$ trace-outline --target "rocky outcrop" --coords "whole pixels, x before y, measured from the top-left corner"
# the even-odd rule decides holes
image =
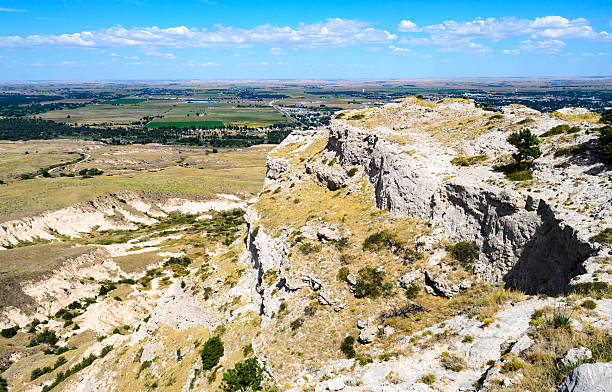
[[[155,218],[165,217],[168,213],[176,211],[186,214],[196,214],[212,210],[219,211],[229,210],[237,208],[245,208],[247,203],[232,195],[220,195],[214,200],[196,201],[178,198],[173,198],[158,200],[151,200],[129,191],[122,191],[111,195],[98,197],[91,201],[78,204],[58,210],[44,213],[40,215],[0,223],[0,250],[6,247],[12,247],[22,241],[49,240],[57,240],[64,236],[75,238],[94,230],[100,231],[111,230],[136,230],[139,224],[151,225],[159,221]]]
[[[612,362],[606,363],[584,364],[573,370],[569,373],[556,390],[556,392],[606,392],[612,390]]]
[[[430,147],[426,152],[417,158],[407,153],[404,147],[386,140],[377,133],[350,125],[347,121],[333,121],[327,148],[335,152],[339,163],[346,168],[358,165],[364,169],[374,187],[377,206],[398,215],[423,219],[443,228],[448,236],[458,241],[476,241],[481,251],[473,271],[481,278],[490,281],[504,280],[510,285],[531,293],[542,292],[552,294],[566,291],[573,277],[586,272],[584,262],[596,252],[596,248],[586,240],[586,234],[567,222],[550,205],[547,200],[490,185],[482,180],[487,174],[477,170],[457,177],[447,176],[457,170],[450,163],[451,153],[443,146]]]

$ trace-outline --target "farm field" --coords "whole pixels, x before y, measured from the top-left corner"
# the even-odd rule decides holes
[[[93,104],[78,108],[52,111],[40,114],[41,118],[65,123],[73,125],[81,125],[108,124],[118,126],[126,126],[136,122],[146,123],[150,118],[156,118],[146,126],[152,128],[167,126],[183,127],[196,126],[203,128],[210,128],[226,126],[266,127],[278,124],[286,124],[290,122],[273,108],[258,102],[242,103],[238,104],[221,102],[197,102],[157,99],[153,100],[135,99],[118,99],[97,104]]]
[[[114,125],[129,125],[134,122],[139,122],[145,117],[149,117],[160,116],[169,111],[176,102],[171,100],[151,100],[135,103],[131,103],[115,105],[109,103],[93,104],[73,109],[67,109],[47,112],[36,116],[47,120],[51,120],[74,125],[85,125],[100,124],[104,123]]]

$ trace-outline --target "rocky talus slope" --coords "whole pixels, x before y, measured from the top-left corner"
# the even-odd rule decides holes
[[[295,131],[268,156],[266,183],[257,200],[246,208],[245,222],[233,240],[202,248],[197,242],[207,234],[196,232],[181,250],[194,261],[179,275],[152,275],[153,286],[139,318],[119,334],[87,328],[98,339],[74,351],[68,366],[93,353],[99,356],[89,365],[52,387],[57,391],[194,391],[239,390],[227,376],[254,357],[264,370],[260,391],[583,391],[610,386],[612,353],[612,278],[610,229],[612,225],[612,179],[610,167],[601,162],[597,141],[598,116],[575,108],[546,114],[519,106],[505,107],[501,113],[484,111],[468,100],[428,101],[410,98],[378,108],[341,112],[332,122],[330,130]],[[510,133],[527,127],[540,136],[542,155],[533,164],[531,175],[514,182],[508,174],[513,147],[505,141]],[[25,359],[15,361],[3,375],[16,390],[39,390],[53,381],[49,374],[30,382],[24,374]],[[223,354],[213,366],[206,369],[201,352],[211,336],[218,336],[224,344]],[[37,364],[53,360],[39,355]],[[114,347],[102,357],[102,348]]]

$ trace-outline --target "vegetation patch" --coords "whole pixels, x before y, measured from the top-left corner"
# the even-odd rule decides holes
[[[575,133],[580,131],[580,128],[576,126],[570,126],[566,124],[562,124],[553,127],[548,131],[547,131],[540,135],[540,137],[548,137],[558,135],[563,133],[568,134]]]
[[[347,358],[354,358],[356,353],[354,347],[355,338],[353,336],[349,335],[344,338],[340,348],[341,350]]]
[[[595,243],[595,242],[605,244],[612,244],[612,228],[606,228],[599,233],[589,238],[589,241]]]
[[[220,337],[218,336],[214,336],[207,340],[201,352],[202,364],[202,368],[205,370],[210,370],[216,366],[219,362],[220,358],[224,355],[224,345]]]
[[[477,260],[479,256],[480,250],[476,242],[472,241],[462,241],[449,246],[446,248],[453,258],[457,261],[464,265],[468,265],[471,264]]]
[[[224,374],[222,379],[221,390],[224,392],[230,392],[245,391],[249,390],[254,391],[261,391],[265,368],[259,365],[256,358],[250,358],[242,362],[236,363],[232,369],[228,369]]]
[[[451,354],[447,352],[443,352],[440,358],[440,362],[443,368],[454,371],[455,372],[459,372],[465,368],[466,363],[464,358],[458,354]]]
[[[357,281],[353,288],[355,297],[360,298],[366,297],[371,298],[376,298],[383,294],[387,294],[393,289],[390,283],[384,281],[384,271],[369,266],[363,268],[358,271]]]
[[[455,158],[451,160],[451,163],[458,166],[465,166],[463,167],[471,166],[485,161],[489,158],[485,155],[478,155],[474,156],[460,156]]]

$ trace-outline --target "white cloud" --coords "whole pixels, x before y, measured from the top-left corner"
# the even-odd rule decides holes
[[[138,27],[127,29],[121,26],[117,26],[99,30],[56,35],[4,36],[0,37],[0,47],[71,47],[94,48],[130,47],[153,48],[246,47],[257,44],[291,47],[311,48],[324,47],[343,47],[364,44],[386,44],[398,38],[387,31],[370,27],[368,22],[338,18],[331,18],[321,22],[310,24],[301,23],[295,27],[283,26],[263,25],[248,29],[219,26],[214,31],[180,26],[162,29],[158,27]]]
[[[66,61],[62,61],[61,64],[64,65],[70,65],[77,64],[73,61],[65,60]]]
[[[520,51],[517,49],[506,49],[501,51],[503,52],[501,53],[508,55],[515,55],[520,54]]]
[[[520,42],[519,49],[530,52],[552,54],[559,53],[566,45],[563,41],[557,40],[543,40],[537,41],[529,40],[525,40]]]
[[[170,53],[161,53],[154,51],[147,51],[144,53],[148,56],[160,58],[171,59],[175,59],[177,58],[174,54]]]
[[[213,62],[207,62],[200,65],[203,67],[209,67],[220,66],[220,64]]]
[[[534,50],[543,49],[549,52],[559,52],[565,45],[562,40],[573,39],[580,39],[604,42],[612,42],[612,35],[605,31],[596,32],[583,17],[571,20],[560,16],[544,16],[533,19],[521,19],[513,17],[491,18],[477,18],[471,21],[459,22],[450,20],[437,24],[424,26],[415,31],[426,33],[427,37],[403,37],[399,42],[400,44],[417,45],[440,46],[442,52],[462,52],[487,53],[492,50],[480,43],[475,43],[474,40],[486,39],[496,41],[506,38],[523,36],[529,38],[529,42],[524,42],[519,48],[523,50]],[[398,30],[408,32],[412,22],[403,20]],[[515,54],[515,49],[508,49],[501,52],[507,54]]]
[[[272,55],[283,55],[287,53],[281,48],[275,47],[274,47],[267,52]]]
[[[8,12],[17,13],[28,12],[27,10],[23,9],[5,8],[1,8],[0,6],[0,12]]]
[[[402,32],[415,32],[419,31],[418,26],[413,22],[409,20],[402,20],[398,26],[398,30]]]
[[[407,54],[412,52],[412,50],[410,48],[398,47],[392,45],[388,47],[391,49],[392,53],[397,54]]]

